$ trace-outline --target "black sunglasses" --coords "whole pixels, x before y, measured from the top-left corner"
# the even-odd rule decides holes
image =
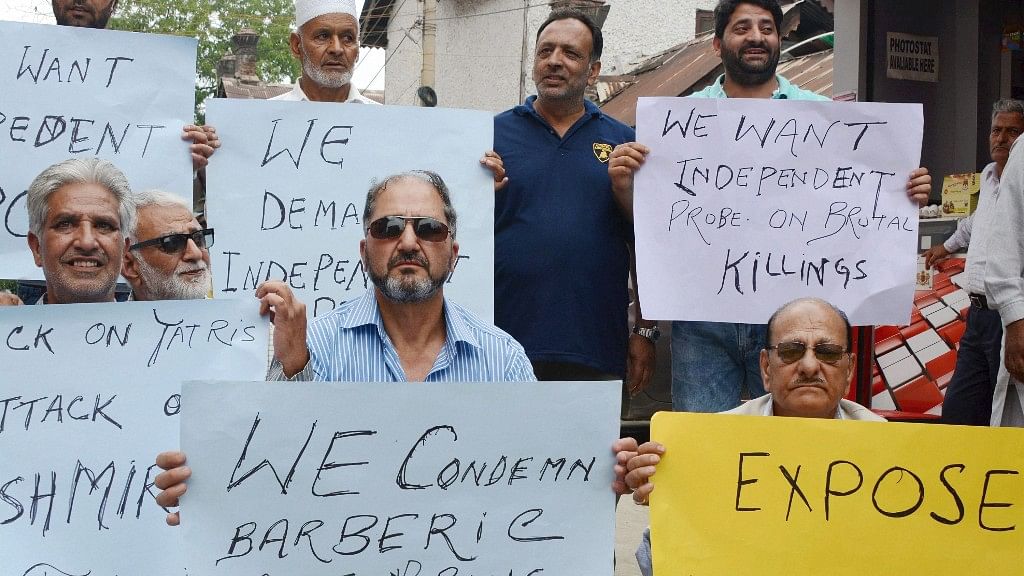
[[[199,249],[207,249],[213,245],[214,241],[214,229],[209,228],[187,233],[170,234],[137,243],[129,247],[130,250],[135,250],[150,246],[156,246],[163,252],[169,254],[174,254],[181,253],[185,248],[189,239],[193,241]]]
[[[786,364],[790,364],[798,361],[803,358],[808,347],[804,342],[784,342],[776,345],[767,347],[768,350],[776,350],[781,361]],[[820,361],[829,364],[836,364],[849,352],[842,346],[837,344],[821,343],[813,346],[812,348],[815,358]]]
[[[386,216],[370,222],[368,229],[369,235],[378,240],[390,240],[398,238],[404,232],[407,222],[411,222],[416,236],[423,240],[431,242],[441,242],[447,239],[450,233],[450,229],[447,225],[432,217],[418,216]]]

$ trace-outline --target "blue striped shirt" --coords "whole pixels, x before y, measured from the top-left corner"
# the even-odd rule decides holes
[[[398,353],[385,330],[373,287],[362,296],[345,303],[327,315],[316,320],[310,326],[307,338],[310,360],[305,368],[289,380],[314,381],[371,382],[407,381]],[[445,342],[424,381],[429,382],[536,381],[532,366],[521,345],[505,332],[479,319],[474,314],[445,298],[443,310],[446,333]],[[268,376],[269,380],[286,380],[280,364],[275,361]]]

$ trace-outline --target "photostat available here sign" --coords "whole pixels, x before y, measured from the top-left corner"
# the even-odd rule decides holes
[[[931,82],[937,82],[939,61],[938,50],[938,38],[890,32],[886,35],[887,55],[887,78],[913,80]]]

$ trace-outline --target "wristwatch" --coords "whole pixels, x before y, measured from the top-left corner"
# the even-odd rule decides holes
[[[652,343],[656,343],[660,336],[660,330],[657,324],[656,324],[651,327],[647,328],[636,325],[633,328],[632,332],[650,340]]]

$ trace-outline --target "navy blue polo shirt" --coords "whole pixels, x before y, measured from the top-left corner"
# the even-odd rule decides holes
[[[523,104],[494,117],[494,150],[502,157],[510,183],[495,196],[495,323],[522,343],[530,360],[581,364],[611,374],[624,375],[629,333],[627,322],[629,254],[632,230],[615,203],[607,170],[608,155],[616,145],[636,139],[633,129],[602,113],[593,103],[586,101],[584,114],[561,138],[533,108],[534,95]]]

